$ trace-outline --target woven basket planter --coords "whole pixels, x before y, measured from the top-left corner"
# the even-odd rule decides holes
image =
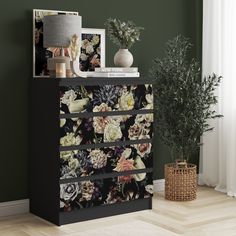
[[[189,164],[185,162],[179,162],[175,163],[170,163],[165,165],[165,197],[167,200],[176,201],[190,201],[196,199],[197,183],[197,176],[196,165],[192,164]]]

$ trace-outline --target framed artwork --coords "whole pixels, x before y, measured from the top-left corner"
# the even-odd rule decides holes
[[[44,48],[43,45],[43,20],[44,16],[51,15],[57,15],[61,14],[70,15],[76,15],[80,14],[78,12],[62,11],[54,10],[50,10],[34,9],[33,12],[33,77],[49,77],[49,72],[47,69],[47,59],[52,57],[54,52],[54,54],[59,53],[59,50],[55,48]],[[68,52],[66,48],[65,51],[65,55],[68,55]]]
[[[83,28],[82,27],[81,44],[81,49],[79,61],[80,66],[80,70],[81,72],[89,77],[95,70],[95,67],[105,67],[105,29],[104,29]]]

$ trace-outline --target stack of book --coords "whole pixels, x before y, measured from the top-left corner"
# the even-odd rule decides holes
[[[122,67],[103,67],[99,68],[95,68],[95,72],[90,76],[95,77],[140,77],[140,73],[138,71],[138,67],[132,67],[128,68]]]

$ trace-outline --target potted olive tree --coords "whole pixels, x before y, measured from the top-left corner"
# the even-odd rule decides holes
[[[182,36],[178,36],[166,43],[165,56],[163,59],[155,58],[152,70],[152,75],[155,80],[155,110],[157,131],[163,143],[167,145],[171,151],[173,163],[165,164],[165,195],[166,199],[184,201],[196,199],[197,178],[196,171],[196,165],[188,163],[189,158],[195,151],[199,149],[200,144],[200,138],[204,133],[213,129],[208,123],[209,119],[213,119],[221,117],[211,106],[217,103],[217,98],[215,94],[215,89],[220,85],[221,76],[217,76],[216,74],[210,75],[201,79],[201,72],[199,63],[195,59],[189,60],[187,53],[192,46],[187,38]]]

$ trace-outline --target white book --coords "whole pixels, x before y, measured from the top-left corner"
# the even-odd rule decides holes
[[[132,67],[128,68],[124,67],[102,67],[100,68],[95,68],[95,72],[129,72],[127,73],[132,72],[138,72],[138,67]]]
[[[122,73],[116,72],[112,73],[114,72],[93,72],[95,73],[90,73],[92,74],[88,76],[91,77],[106,77],[104,78],[109,77],[140,77],[140,73],[138,72]]]

